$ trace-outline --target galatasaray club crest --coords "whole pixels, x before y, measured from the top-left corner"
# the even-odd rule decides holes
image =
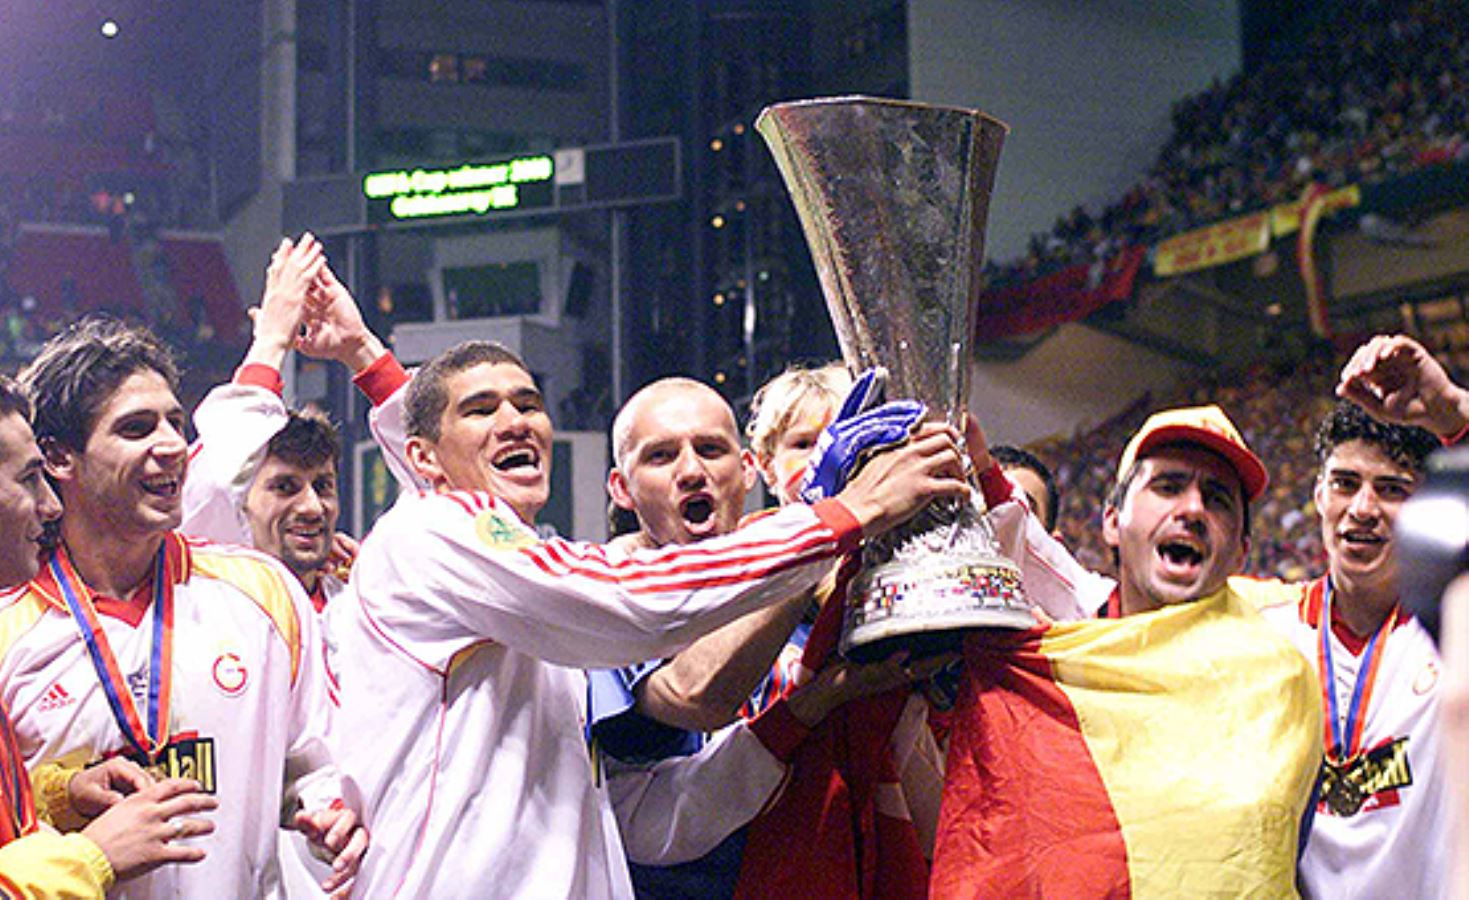
[[[212,667],[213,682],[227,696],[233,697],[242,694],[248,682],[248,671],[240,656],[235,651],[224,651],[217,656]]]
[[[1431,691],[1438,681],[1439,669],[1437,663],[1429,661],[1413,682],[1413,690],[1416,695],[1421,696]]]

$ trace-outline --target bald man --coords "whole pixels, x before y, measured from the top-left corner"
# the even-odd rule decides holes
[[[943,660],[903,668],[897,661],[863,667],[837,663],[781,701],[781,689],[800,656],[809,628],[801,617],[815,602],[810,592],[798,592],[784,602],[731,623],[670,659],[657,659],[619,670],[591,672],[591,736],[610,776],[609,786],[639,896],[728,896],[741,866],[745,824],[766,807],[786,778],[788,759],[805,733],[843,702],[928,676]],[[751,453],[741,448],[734,412],[718,392],[692,379],[670,378],[652,383],[630,398],[615,419],[612,432],[615,465],[607,480],[613,504],[637,516],[639,531],[621,540],[629,546],[652,547],[699,542],[735,530],[758,473]],[[915,728],[909,738],[928,738],[926,757],[936,765],[938,750],[926,728]],[[742,721],[776,705],[784,707],[770,715]]]

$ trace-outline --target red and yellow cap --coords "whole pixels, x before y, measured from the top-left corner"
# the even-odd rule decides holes
[[[1222,456],[1237,473],[1247,499],[1255,501],[1264,493],[1269,481],[1265,465],[1248,447],[1237,429],[1217,404],[1160,411],[1149,417],[1125,448],[1119,466],[1117,477],[1120,481],[1131,469],[1134,463],[1155,448],[1166,444],[1185,443],[1198,444]]]

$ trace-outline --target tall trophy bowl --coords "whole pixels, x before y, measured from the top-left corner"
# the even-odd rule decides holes
[[[933,417],[958,424],[967,404],[970,341],[989,200],[1006,125],[977,111],[864,97],[845,97],[778,104],[763,110],[756,123],[787,185],[805,234],[846,364],[855,371],[883,365],[889,372],[888,396],[920,399]],[[957,648],[963,631],[983,627],[1028,628],[1035,623],[1024,598],[1018,566],[1001,554],[976,498],[966,502],[935,502],[899,528],[868,542],[845,611],[841,648],[849,658],[872,662],[902,649],[917,657]]]

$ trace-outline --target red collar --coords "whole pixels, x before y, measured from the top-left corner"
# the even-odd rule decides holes
[[[1352,656],[1361,656],[1373,634],[1359,635],[1349,626],[1341,616],[1339,594],[1333,604],[1331,628],[1333,634]],[[1302,619],[1311,627],[1318,630],[1321,626],[1322,610],[1324,603],[1326,576],[1322,576],[1309,584],[1302,602]],[[1406,623],[1411,617],[1403,613],[1397,619],[1393,626],[1394,631]]]
[[[151,603],[152,574],[126,600],[90,593],[96,612],[125,622],[136,629]],[[176,532],[170,532],[165,537],[167,576],[174,585],[186,582],[191,568],[191,555],[187,542]],[[50,606],[69,615],[68,607],[48,566],[44,565],[28,585]],[[63,544],[52,551],[70,563],[69,556]]]
[[[308,596],[316,613],[320,614],[325,610],[327,603],[327,599],[323,586],[323,582],[326,576],[322,574],[318,576],[315,587],[309,592]]]

